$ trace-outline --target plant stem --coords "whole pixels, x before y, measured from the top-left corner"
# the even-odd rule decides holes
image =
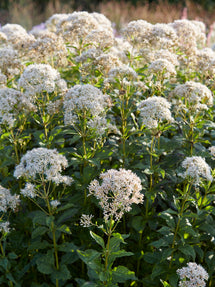
[[[179,228],[182,217],[184,210],[185,204],[189,195],[190,191],[191,191],[192,183],[190,184],[188,183],[189,186],[182,203],[182,206],[180,211],[178,220],[177,225],[176,227],[174,236],[173,241],[171,248],[173,249],[171,254],[171,258],[169,266],[170,269],[172,265],[174,251],[175,243]]]
[[[105,252],[105,272],[106,272],[108,268],[109,250],[110,244],[110,240],[112,232],[112,220],[110,220],[110,225],[108,233],[108,238],[106,247]],[[108,282],[105,281],[104,284],[106,286]],[[109,282],[109,279],[108,280]]]
[[[59,270],[59,262],[57,246],[55,230],[54,222],[52,220],[51,225],[51,229],[53,240],[54,249],[55,257],[55,265],[57,270]],[[52,212],[51,207],[49,202],[48,193],[47,194],[45,186],[43,183],[44,188],[45,198],[49,213],[50,217],[52,214]],[[57,278],[56,281],[56,287],[59,287],[59,282]]]
[[[14,145],[14,147],[16,158],[16,162],[18,165],[19,161],[19,158],[17,145],[17,141],[15,137],[12,129],[10,130]]]

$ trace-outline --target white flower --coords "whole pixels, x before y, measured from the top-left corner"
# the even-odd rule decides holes
[[[215,146],[211,146],[208,150],[209,150],[212,156],[213,161],[215,158]]]
[[[92,116],[97,116],[103,112],[104,112],[106,107],[108,106],[109,96],[105,95],[97,88],[89,84],[85,84],[87,85],[75,85],[73,88],[69,89],[65,96],[64,101],[64,119],[65,125],[67,125],[74,124],[78,119],[77,114],[80,113],[83,115],[84,111],[87,115],[88,112]]]
[[[132,68],[126,65],[119,65],[121,66],[117,67],[110,69],[110,70],[108,74],[108,80],[114,82],[115,80],[115,78],[120,80],[122,81],[123,79],[132,80],[137,80],[138,75],[137,74]]]
[[[10,231],[10,226],[9,228],[10,223],[7,221],[5,222],[0,222],[0,232],[5,233],[9,233]]]
[[[187,170],[182,174],[180,175],[183,177],[190,177],[193,181],[195,185],[199,185],[200,181],[201,183],[201,178],[203,178],[209,181],[213,181],[213,178],[211,174],[211,169],[209,165],[205,162],[205,159],[199,156],[193,156],[191,157],[187,157],[182,163],[182,167]]]
[[[203,47],[205,44],[206,40],[205,27],[204,23],[203,23],[199,21],[190,21],[186,19],[182,19],[184,20],[175,20],[174,23],[168,24],[174,28],[177,34],[179,41],[178,41],[180,49],[183,51],[189,54],[191,54],[195,51],[198,46]]]
[[[0,30],[2,32],[7,36],[8,43],[12,44],[14,49],[20,50],[23,48],[27,48],[35,39],[33,35],[28,34],[26,30],[21,26],[17,24],[7,24],[3,26],[2,27]]]
[[[149,46],[149,38],[153,25],[143,20],[138,20],[136,21],[132,21],[128,23],[127,27],[124,28],[122,32],[124,36],[135,48],[136,46],[141,47]]]
[[[35,198],[37,196],[36,192],[36,188],[34,184],[28,183],[26,183],[25,188],[20,190],[22,191],[20,192],[24,197]]]
[[[43,92],[53,93],[51,92],[65,92],[66,88],[66,84],[64,80],[61,79],[59,72],[51,67],[50,65],[46,64],[32,64],[25,68],[25,69],[19,80],[19,88],[23,88],[24,90],[25,95],[31,97],[33,102],[38,94],[39,94]]]
[[[19,58],[18,52],[15,50],[10,46],[5,46],[1,48],[0,49],[0,68],[3,73],[8,76],[12,77],[20,73],[22,66],[21,62]]]
[[[45,181],[52,181],[57,184],[62,183],[67,184],[71,183],[72,179],[70,177],[61,175],[62,169],[65,169],[68,165],[67,159],[62,155],[58,153],[56,149],[52,150],[53,149],[41,148],[35,148],[32,150],[27,152],[21,159],[20,164],[16,166],[14,174],[15,178],[25,177],[28,179],[36,179],[37,176],[43,176]]]
[[[139,104],[138,109],[140,111],[140,115],[142,123],[147,127],[151,129],[153,128],[157,128],[159,123],[161,123],[165,121],[172,122],[175,120],[172,118],[170,109],[171,105],[165,98],[161,97],[154,96],[144,100]]]
[[[2,124],[6,124],[10,127],[13,127],[17,119],[19,114],[22,113],[34,110],[34,106],[30,103],[29,104],[28,100],[21,92],[11,88],[3,87],[5,88],[0,88],[0,125]]]
[[[93,215],[90,215],[82,214],[80,221],[80,225],[84,227],[88,227],[92,226],[92,224],[91,220],[93,217]]]
[[[204,85],[203,84],[191,81],[189,81],[184,84],[180,84],[176,86],[174,90],[170,93],[170,97],[174,103],[176,111],[177,110],[184,109],[184,110],[188,109],[191,111],[195,112],[201,110],[207,110],[208,108],[209,107],[213,105],[213,95],[211,91]]]
[[[176,75],[176,71],[174,66],[169,60],[165,59],[158,59],[154,61],[149,65],[148,70],[149,74],[151,74],[151,73],[156,75],[162,77],[162,79],[167,79],[171,77],[169,76],[174,76]],[[152,79],[152,74],[151,77]]]
[[[55,208],[61,204],[60,201],[56,200],[52,200],[51,202],[50,200],[50,205],[54,208]]]
[[[95,17],[91,14],[85,11],[77,12],[76,11],[72,13],[67,15],[67,17],[63,16],[61,20],[57,22],[57,33],[63,36],[65,42],[70,42],[74,46],[78,46],[81,38],[82,40],[88,35],[89,35],[90,31],[99,29],[99,24]]]
[[[196,286],[202,287],[206,286],[205,280],[208,280],[209,276],[208,274],[202,266],[192,262],[188,262],[190,263],[187,263],[187,267],[184,267],[176,271],[180,278],[179,286],[182,287],[198,287]]]
[[[5,188],[0,185],[0,211],[3,212],[7,212],[8,209],[15,211],[17,207],[20,203],[20,200],[18,195],[11,195],[10,191],[9,190]]]
[[[142,189],[141,181],[139,177],[130,170],[121,169],[117,170],[111,169],[106,172],[99,175],[102,181],[101,186],[97,180],[92,181],[89,186],[90,195],[93,194],[99,201],[99,203],[103,211],[105,221],[112,219],[116,221],[120,220],[124,213],[131,211],[131,206],[134,202],[136,204],[143,203],[143,199],[144,195],[140,193]]]

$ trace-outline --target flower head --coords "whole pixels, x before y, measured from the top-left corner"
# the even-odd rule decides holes
[[[207,110],[209,106],[213,106],[213,96],[211,91],[204,85],[203,84],[191,81],[187,81],[185,84],[181,84],[177,85],[173,91],[171,92],[170,97],[172,101],[176,107],[177,110],[182,109],[188,109],[195,112],[201,110]]]
[[[105,109],[108,105],[109,96],[103,94],[99,89],[89,84],[85,84],[87,85],[75,85],[73,88],[69,89],[65,96],[64,103],[64,121],[66,125],[74,124],[74,123],[78,121],[77,113],[87,113],[91,115],[92,116],[97,116],[101,114]]]
[[[92,224],[91,220],[93,217],[93,215],[90,215],[82,214],[80,221],[80,225],[84,227],[90,227]]]
[[[165,121],[172,122],[175,120],[172,118],[170,109],[171,105],[165,98],[161,97],[154,96],[142,101],[139,105],[138,108],[140,112],[140,116],[143,124],[147,127],[151,129],[153,128],[157,128],[159,123],[161,123]]]
[[[208,280],[209,277],[208,274],[202,266],[192,262],[190,262],[186,265],[188,266],[177,270],[177,274],[179,275],[180,279],[179,286],[182,287],[198,287],[196,286],[202,287],[206,286],[205,280]]]
[[[19,80],[19,87],[24,89],[24,94],[32,98],[33,101],[36,97],[36,95],[41,93],[45,91],[49,93],[55,92],[64,92],[66,89],[66,85],[65,81],[61,78],[59,72],[47,64],[32,64],[25,68],[25,69]]]
[[[182,174],[180,175],[183,177],[189,177],[193,180],[195,185],[199,185],[200,181],[201,183],[201,178],[203,178],[209,181],[212,181],[213,179],[212,175],[211,174],[211,169],[209,165],[205,162],[205,159],[199,156],[194,156],[190,157],[187,157],[182,163],[182,167],[187,170]]]
[[[28,179],[36,179],[37,176],[43,176],[45,181],[52,181],[57,184],[62,183],[67,184],[71,184],[72,179],[67,176],[63,176],[60,174],[62,170],[66,168],[68,165],[67,159],[62,155],[58,153],[56,149],[52,150],[53,149],[41,148],[35,148],[26,153],[21,159],[20,164],[16,166],[14,174],[16,178],[24,177]],[[26,186],[25,191],[25,195],[27,191]]]
[[[141,181],[139,177],[130,170],[121,169],[117,170],[111,169],[106,172],[99,175],[102,181],[101,186],[97,180],[94,180],[90,183],[89,188],[90,194],[93,194],[99,201],[99,203],[103,211],[105,221],[112,219],[116,221],[120,220],[124,213],[131,211],[131,206],[134,202],[136,204],[143,203],[143,197],[144,195],[140,193],[142,189]]]
[[[19,205],[20,201],[19,196],[17,195],[11,195],[10,191],[9,190],[5,188],[0,185],[0,212],[7,212],[8,209],[15,211],[17,206]]]

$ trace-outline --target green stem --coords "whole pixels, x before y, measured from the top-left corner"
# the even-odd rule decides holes
[[[155,139],[154,135],[152,138],[150,150],[150,168],[152,172],[153,166],[153,156],[152,155],[153,151],[154,137]],[[153,176],[154,175],[150,174],[150,192],[152,190],[153,180]]]
[[[155,136],[153,135],[152,137],[150,149],[150,171],[152,171],[153,167],[153,158],[152,154],[153,152],[153,148]],[[153,184],[153,176],[154,175],[150,174],[149,185],[149,192],[151,192]],[[146,200],[146,218],[148,217],[149,201],[147,197]]]
[[[112,223],[112,220],[110,220],[110,225],[108,233],[108,238],[106,247],[105,252],[105,272],[107,272],[108,266],[109,252],[110,254],[109,250],[110,244],[110,240],[112,232],[112,225],[111,227]],[[104,284],[106,286],[108,282],[105,281]],[[108,280],[109,282],[109,279]]]
[[[188,191],[187,191],[183,200],[181,210],[180,209],[179,217],[175,231],[175,232],[172,245],[171,248],[173,249],[171,254],[171,258],[169,266],[169,268],[171,268],[173,259],[174,250],[176,239],[178,232],[180,224],[184,210],[185,204],[189,195],[190,191],[191,191],[192,183],[190,184],[189,185]]]
[[[57,270],[59,270],[59,262],[57,246],[55,230],[54,222],[52,220],[51,225],[51,229],[53,240],[54,249],[55,257],[55,265]],[[45,199],[48,209],[50,217],[52,214],[51,206],[50,205],[48,195],[45,188],[45,185],[43,185],[44,187]],[[59,287],[59,281],[60,280],[56,279],[56,287]]]
[[[17,141],[15,137],[12,129],[10,130],[14,145],[14,147],[16,158],[16,162],[18,165],[19,161],[19,158],[17,145]]]
[[[0,241],[0,247],[3,257],[5,257],[5,253],[2,243],[2,241]]]
[[[137,278],[139,274],[140,264],[142,256],[142,255],[138,258],[137,263],[137,270],[136,272]],[[143,235],[143,231],[140,232],[140,233],[138,245],[139,246],[139,250],[141,250],[142,240]]]
[[[192,157],[193,151],[194,140],[193,137],[193,123],[191,123],[191,142],[190,140],[191,144],[191,147],[190,152]]]

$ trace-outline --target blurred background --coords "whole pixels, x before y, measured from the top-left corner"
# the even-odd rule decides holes
[[[13,23],[19,24],[28,30],[34,26],[44,22],[52,15],[56,13],[70,13],[74,11],[80,11],[84,10],[90,12],[94,11],[102,13],[110,19],[117,30],[119,30],[126,23],[132,20],[143,19],[152,23],[165,23],[172,22],[177,19],[201,20],[207,25],[207,29],[210,30],[210,26],[215,22],[215,0],[198,0],[194,1],[190,0],[138,0],[122,1],[82,0],[74,1],[76,0],[0,0],[0,24]]]

